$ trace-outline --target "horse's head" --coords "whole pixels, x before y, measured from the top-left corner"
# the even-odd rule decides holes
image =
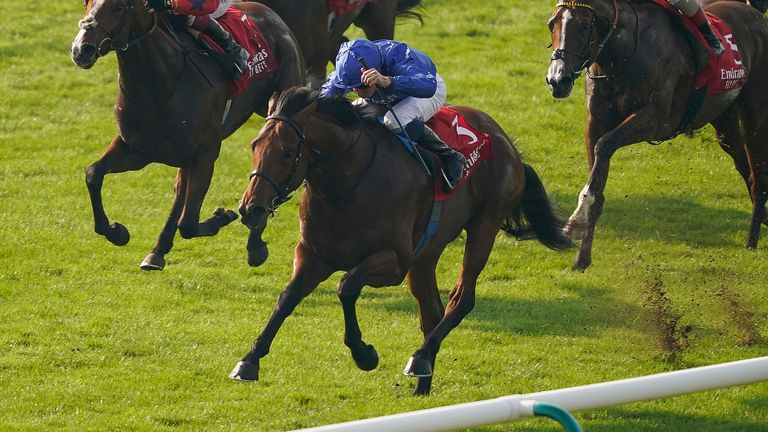
[[[71,46],[71,56],[76,65],[85,69],[91,68],[99,57],[104,55],[113,50],[125,50],[148,35],[156,26],[156,13],[150,8],[145,0],[84,0],[85,16],[79,22],[79,30]]]
[[[597,14],[591,0],[579,0],[571,1],[559,0],[554,14],[549,21],[548,25],[551,32],[553,52],[546,79],[554,98],[564,98],[570,95],[575,80],[592,61],[594,48],[597,43]]]
[[[252,230],[263,230],[266,224],[266,217],[274,212],[279,205],[287,201],[304,180],[309,163],[311,149],[306,146],[305,127],[306,123],[315,110],[317,93],[306,87],[295,87],[286,91],[279,97],[275,94],[270,99],[265,123],[258,135],[251,143],[253,155],[253,169],[248,186],[240,202],[239,211],[242,217],[241,221]]]

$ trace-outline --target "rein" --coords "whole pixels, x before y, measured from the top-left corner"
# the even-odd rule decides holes
[[[278,207],[292,198],[293,195],[291,186],[294,181],[294,176],[296,175],[302,154],[302,147],[306,141],[305,131],[301,125],[290,117],[281,115],[272,115],[265,118],[265,121],[273,120],[286,122],[296,133],[299,138],[299,142],[295,158],[294,157],[288,177],[280,184],[263,171],[253,170],[250,174],[249,181],[256,177],[264,178],[278,193],[266,210],[273,216]],[[360,121],[358,135],[354,142],[341,151],[310,163],[307,170],[308,173],[324,165],[333,161],[346,154],[358,144],[363,134],[363,125]],[[375,160],[378,148],[374,142],[374,149],[370,158],[363,172],[367,171]],[[348,191],[341,195],[347,194],[355,189],[362,181],[362,176]]]
[[[306,138],[304,130],[296,121],[289,117],[280,115],[272,115],[265,118],[265,121],[272,120],[285,122],[295,131],[299,138],[298,147],[288,176],[284,182],[279,184],[267,174],[261,171],[254,170],[250,173],[249,180],[258,177],[262,178],[272,185],[277,192],[276,196],[266,209],[273,215],[278,207],[289,200],[293,195],[291,192],[291,183],[297,171],[302,153],[302,147],[305,142]]]
[[[620,19],[618,0],[613,0],[614,8],[614,16],[609,31],[598,45],[594,55],[592,55],[592,45],[591,36],[595,31],[597,16],[595,9],[591,4],[575,1],[559,0],[556,5],[556,8],[566,8],[570,9],[583,8],[590,10],[592,14],[592,19],[590,25],[590,43],[586,48],[584,53],[579,53],[559,48],[554,50],[550,61],[565,59],[565,53],[571,53],[581,58],[583,62],[578,70],[573,72],[574,78],[580,76],[583,70],[587,69],[587,74],[591,79],[606,78],[606,76],[592,76],[588,69],[598,57],[613,34],[617,27]]]

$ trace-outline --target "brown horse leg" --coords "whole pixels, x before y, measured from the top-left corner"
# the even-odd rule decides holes
[[[165,265],[164,255],[170,252],[175,235],[186,194],[187,180],[187,174],[185,169],[179,169],[174,184],[175,197],[173,203],[171,211],[161,232],[154,248],[140,264],[140,268],[144,270],[162,270]]]
[[[419,312],[420,326],[425,338],[432,333],[442,318],[445,312],[439,293],[435,275],[435,270],[437,262],[439,258],[439,254],[435,257],[422,257],[418,262],[414,262],[408,276],[408,284],[412,295],[416,298],[419,308]],[[432,375],[418,378],[417,386],[413,391],[413,395],[428,395],[431,387]],[[435,355],[431,359],[431,369],[434,370]]]
[[[368,285],[376,287],[396,285],[404,279],[406,271],[400,268],[397,254],[392,250],[383,250],[369,256],[342,277],[338,290],[338,294],[344,312],[345,328],[344,344],[351,350],[352,356],[357,366],[362,370],[368,371],[374,369],[378,363],[378,355],[374,347],[363,342],[360,328],[357,320],[355,304],[360,295],[363,286]]]
[[[716,130],[719,143],[722,149],[732,157],[736,168],[743,178],[746,184],[753,205],[751,221],[746,243],[746,248],[755,249],[757,245],[761,223],[768,223],[768,213],[765,208],[766,197],[766,157],[765,152],[760,150],[762,143],[760,139],[765,136],[766,130],[756,132],[751,135],[755,138],[748,138],[743,131],[753,129],[748,124],[742,125],[742,118],[746,124],[750,121],[744,118],[743,112],[736,104],[722,114],[712,123]]]
[[[394,39],[395,20],[397,5],[397,0],[384,0],[367,3],[358,16],[354,19],[354,24],[364,31],[367,39],[371,40],[384,39]]]
[[[104,176],[110,173],[117,173],[140,169],[147,165],[150,161],[142,155],[132,151],[119,135],[110,144],[101,158],[86,168],[86,182],[91,202],[94,219],[94,229],[96,233],[103,235],[112,243],[118,246],[122,246],[128,243],[130,236],[129,231],[121,224],[116,222],[110,225],[109,220],[104,211],[101,193]]]
[[[212,217],[200,223],[199,219],[202,203],[210,185],[213,173],[215,157],[201,157],[188,168],[187,188],[183,210],[178,225],[179,232],[182,237],[187,239],[196,237],[216,235],[220,229],[237,219],[237,213],[230,209],[216,208]]]
[[[627,145],[645,140],[649,130],[655,130],[656,112],[654,105],[647,105],[629,116],[617,127],[599,138],[593,147],[593,162],[588,182],[580,193],[578,205],[566,224],[565,231],[575,239],[582,239],[572,270],[583,271],[591,264],[591,249],[595,226],[602,211],[604,200],[604,193],[609,171],[610,159],[617,150]]]
[[[476,282],[479,275],[486,263],[492,249],[497,234],[501,225],[501,219],[495,218],[482,220],[477,225],[473,225],[467,228],[467,237],[463,261],[463,267],[456,287],[451,291],[445,314],[433,331],[426,337],[420,348],[416,350],[404,369],[405,375],[420,377],[432,376],[434,360],[444,339],[462,320],[474,307]],[[421,387],[421,394],[428,394],[431,389]]]
[[[764,146],[766,134],[768,134],[768,127],[763,127],[754,134],[747,134],[747,141],[746,150],[749,162],[752,180],[749,189],[753,207],[748,237],[746,243],[746,247],[750,249],[756,249],[757,247],[762,223],[766,223],[768,215],[765,206],[768,199],[768,152]]]
[[[285,320],[292,312],[302,299],[309,295],[319,284],[330,276],[334,270],[332,266],[301,243],[295,248],[293,277],[287,286],[280,295],[269,320],[263,331],[254,342],[250,351],[237,364],[229,376],[233,379],[243,381],[258,381],[259,360],[268,354],[271,345],[279,329]]]

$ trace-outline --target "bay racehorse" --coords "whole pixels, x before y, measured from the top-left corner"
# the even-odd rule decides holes
[[[273,9],[289,26],[298,40],[307,65],[308,78],[314,85],[319,86],[325,80],[328,61],[333,62],[341,44],[345,40],[344,33],[353,23],[364,31],[367,40],[394,39],[395,21],[396,17],[407,17],[414,18],[421,22],[422,18],[414,9],[420,5],[421,0],[380,0],[361,2],[359,6],[344,14],[329,20],[328,0],[257,0]]]
[[[141,264],[142,269],[162,269],[165,265],[165,255],[170,251],[177,227],[183,238],[215,235],[221,228],[237,218],[235,211],[218,208],[208,220],[199,223],[201,206],[209,186],[222,140],[231,134],[254,113],[265,115],[269,96],[278,91],[305,82],[303,59],[290,30],[274,12],[258,3],[244,3],[237,6],[248,15],[260,30],[277,59],[277,68],[249,86],[243,94],[228,103],[227,80],[224,70],[202,50],[187,31],[175,31],[165,16],[149,8],[145,0],[85,0],[85,16],[80,22],[80,29],[71,47],[72,60],[83,69],[91,68],[99,58],[112,51],[116,52],[119,70],[118,88],[115,115],[119,132],[100,159],[86,169],[86,181],[92,204],[96,231],[117,246],[125,245],[130,238],[128,229],[118,222],[110,223],[102,205],[101,190],[105,174],[137,170],[155,161],[179,168],[175,182],[175,197],[170,214],[155,247]]]
[[[407,275],[409,288],[418,303],[421,328],[425,338],[408,363],[404,372],[419,379],[414,394],[429,394],[434,361],[444,338],[474,308],[476,281],[486,263],[500,228],[518,234],[526,231],[552,249],[565,249],[571,243],[561,232],[563,222],[555,215],[538,175],[525,163],[502,128],[486,113],[467,107],[453,107],[464,115],[470,125],[489,134],[493,157],[477,166],[474,173],[443,206],[438,230],[419,255],[414,252],[432,216],[434,183],[392,133],[375,120],[361,116],[359,110],[344,98],[320,99],[308,86],[289,90],[270,101],[269,116],[258,136],[252,141],[254,170],[240,205],[241,219],[259,238],[266,225],[267,216],[305,181],[306,187],[300,205],[301,239],[295,249],[293,276],[278,300],[265,329],[229,376],[244,381],[258,380],[259,360],[267,354],[278,329],[302,299],[337,270],[345,272],[338,289],[345,320],[345,341],[358,367],[368,371],[378,366],[377,350],[363,341],[354,306],[364,286],[378,287],[399,285]],[[461,273],[444,309],[438,290],[435,267],[445,247],[465,229],[466,241]],[[528,230],[520,229],[521,213],[530,225]]]
[[[590,173],[588,181],[579,196],[577,207],[566,225],[566,231],[575,239],[582,239],[573,267],[582,271],[591,264],[591,251],[595,226],[602,211],[610,159],[619,148],[638,142],[666,140],[676,135],[693,93],[696,70],[692,51],[681,24],[661,7],[649,2],[621,0],[581,0],[577,1],[559,1],[549,23],[554,51],[547,75],[547,81],[555,98],[568,97],[577,77],[586,69],[587,128],[586,145]],[[768,81],[763,77],[768,71],[768,20],[753,7],[739,1],[720,1],[707,6],[707,11],[716,15],[729,26],[745,69],[747,82],[740,90],[705,96],[700,109],[690,123],[690,129],[696,129],[710,123],[714,126],[720,145],[732,158],[738,171],[746,183],[752,203],[752,216],[746,243],[747,248],[757,248],[761,223],[768,223],[765,205],[768,197],[768,103]]]

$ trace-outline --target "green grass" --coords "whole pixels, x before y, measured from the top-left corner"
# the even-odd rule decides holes
[[[322,284],[285,323],[262,367],[260,383],[242,385],[226,376],[262,328],[291,271],[292,248],[298,238],[297,198],[283,206],[265,233],[273,254],[263,268],[251,269],[245,263],[246,228],[236,222],[214,238],[177,241],[164,272],[144,273],[137,266],[153,245],[171,205],[174,170],[160,165],[106,178],[103,194],[108,215],[131,229],[132,242],[119,249],[94,233],[83,169],[97,159],[115,133],[113,110],[117,64],[112,54],[90,71],[78,70],[69,59],[69,47],[82,14],[79,1],[55,2],[4,0],[0,8],[0,182],[0,430],[286,430],[519,393],[528,393],[767,355],[768,317],[768,244],[753,253],[743,248],[751,208],[744,186],[728,157],[715,144],[711,129],[655,147],[639,144],[616,154],[594,246],[594,265],[582,274],[569,271],[573,253],[553,253],[532,242],[520,243],[501,236],[480,280],[476,309],[447,339],[438,357],[432,397],[409,397],[414,382],[401,374],[402,366],[421,341],[415,303],[404,287],[365,290],[358,306],[364,336],[381,354],[381,365],[369,374],[356,369],[343,343],[343,320],[335,290],[339,275]],[[397,37],[431,54],[448,84],[449,102],[481,107],[518,139],[518,145],[560,205],[570,211],[587,176],[583,145],[585,114],[582,91],[566,100],[553,100],[543,82],[549,58],[547,22],[553,2],[425,0],[425,27],[402,23]],[[575,413],[587,431],[768,431],[768,383]],[[248,143],[262,123],[255,117],[225,143],[203,212],[222,204],[234,208],[245,186],[250,166]],[[460,268],[462,236],[448,250],[438,268],[440,286],[446,295]],[[481,427],[473,431],[557,431],[560,427],[545,419],[508,425]]]

